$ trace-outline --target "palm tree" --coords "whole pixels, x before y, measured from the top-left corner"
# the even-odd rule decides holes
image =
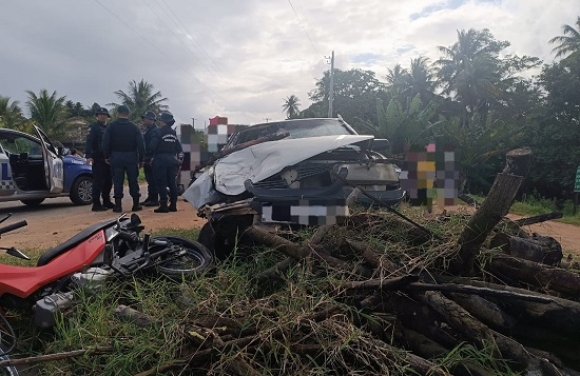
[[[384,77],[387,81],[389,90],[392,95],[397,97],[400,96],[407,96],[409,92],[410,88],[410,76],[407,70],[403,68],[400,64],[396,64],[393,69],[388,68],[388,74]]]
[[[411,97],[415,97],[418,93],[420,96],[422,101],[426,102],[432,98],[437,82],[435,81],[433,72],[429,64],[429,58],[422,56],[411,60],[411,64],[408,76],[411,93]]]
[[[291,119],[297,116],[299,109],[298,107],[300,103],[299,102],[299,98],[294,95],[290,95],[285,99],[285,103],[282,106],[287,115],[287,119]]]
[[[566,24],[562,26],[563,34],[565,34],[561,36],[557,36],[553,38],[548,42],[552,43],[560,43],[553,50],[553,52],[557,52],[556,54],[556,58],[561,57],[569,53],[575,53],[580,51],[580,15],[575,22],[578,27],[578,31],[572,26]]]
[[[14,101],[10,104],[10,98],[6,97],[0,96],[0,126],[13,129],[18,129],[18,126],[25,120],[21,110],[18,105],[19,101]]]
[[[49,95],[47,89],[42,89],[38,95],[31,91],[25,91],[29,94],[29,99],[26,103],[31,114],[31,119],[40,125],[47,135],[57,140],[63,139],[68,132],[68,121],[69,117],[68,110],[65,104],[66,96],[58,97],[56,91]]]
[[[138,84],[134,79],[129,84],[129,92],[125,93],[124,91],[120,90],[114,92],[121,101],[121,103],[129,108],[131,112],[131,116],[133,120],[138,119],[146,111],[151,110],[157,113],[163,110],[167,110],[168,106],[161,103],[169,99],[163,97],[160,91],[153,93],[154,89],[153,84],[147,83],[143,79]],[[113,103],[108,104],[113,105],[117,107],[120,104]]]
[[[467,126],[467,119],[479,111],[486,111],[490,101],[499,95],[496,86],[501,80],[500,67],[500,62],[497,56],[502,49],[509,45],[507,42],[497,42],[486,28],[482,32],[471,29],[467,33],[463,30],[458,32],[458,41],[450,47],[440,47],[438,49],[445,55],[434,63],[438,66],[437,73],[444,94],[451,95],[462,104],[463,114],[463,126]]]

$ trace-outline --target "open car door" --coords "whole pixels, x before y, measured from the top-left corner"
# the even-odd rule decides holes
[[[9,157],[3,147],[0,144],[0,196],[8,196],[13,195],[16,190],[16,186],[12,174],[12,169],[10,164]]]
[[[36,126],[34,126],[36,133],[41,141],[43,161],[44,165],[45,181],[48,189],[50,193],[61,193],[63,189],[64,176],[63,161],[58,155],[57,149],[52,142],[40,128]]]

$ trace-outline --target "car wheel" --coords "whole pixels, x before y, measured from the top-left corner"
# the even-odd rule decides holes
[[[28,206],[34,207],[38,206],[46,199],[42,198],[39,198],[41,199],[33,199],[21,200],[22,203]]]
[[[234,216],[225,218],[212,223],[207,222],[200,230],[197,241],[207,247],[214,255],[217,260],[224,260],[230,256],[239,246],[243,246],[245,239],[241,236],[245,229],[252,225],[252,216]]]
[[[92,193],[92,187],[93,181],[91,177],[87,176],[79,176],[74,182],[70,194],[70,198],[72,202],[76,205],[86,205],[91,204],[93,200]]]

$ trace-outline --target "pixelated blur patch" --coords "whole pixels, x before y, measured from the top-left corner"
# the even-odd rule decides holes
[[[336,224],[339,218],[343,218],[349,216],[349,210],[346,204],[346,199],[339,198],[335,199],[304,199],[290,200],[282,202],[268,203],[263,203],[261,210],[261,221],[265,223],[282,222],[288,222],[303,225],[315,225]]]
[[[407,195],[412,199],[418,199],[423,200],[425,204],[430,205],[433,199],[437,200],[438,207],[443,209],[448,206],[452,206],[456,204],[460,183],[459,176],[458,156],[455,149],[452,145],[440,145],[436,143],[430,143],[421,150],[416,148],[408,152],[400,175],[401,187],[407,191]]]

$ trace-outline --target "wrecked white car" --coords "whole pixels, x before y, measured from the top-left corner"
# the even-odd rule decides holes
[[[238,233],[253,224],[263,224],[273,226],[304,226],[330,224],[350,214],[346,200],[353,188],[350,184],[360,187],[384,205],[396,206],[404,199],[405,193],[400,187],[398,167],[372,148],[388,146],[387,140],[376,140],[372,135],[359,135],[342,119],[320,119],[316,118],[279,121],[252,126],[231,136],[230,140],[211,163],[203,169],[182,196],[198,210],[198,216],[208,219],[208,223],[201,230],[198,241],[212,249],[218,258],[225,258],[234,248]],[[358,203],[372,203],[367,196],[359,196]],[[345,184],[337,175],[351,183]]]

